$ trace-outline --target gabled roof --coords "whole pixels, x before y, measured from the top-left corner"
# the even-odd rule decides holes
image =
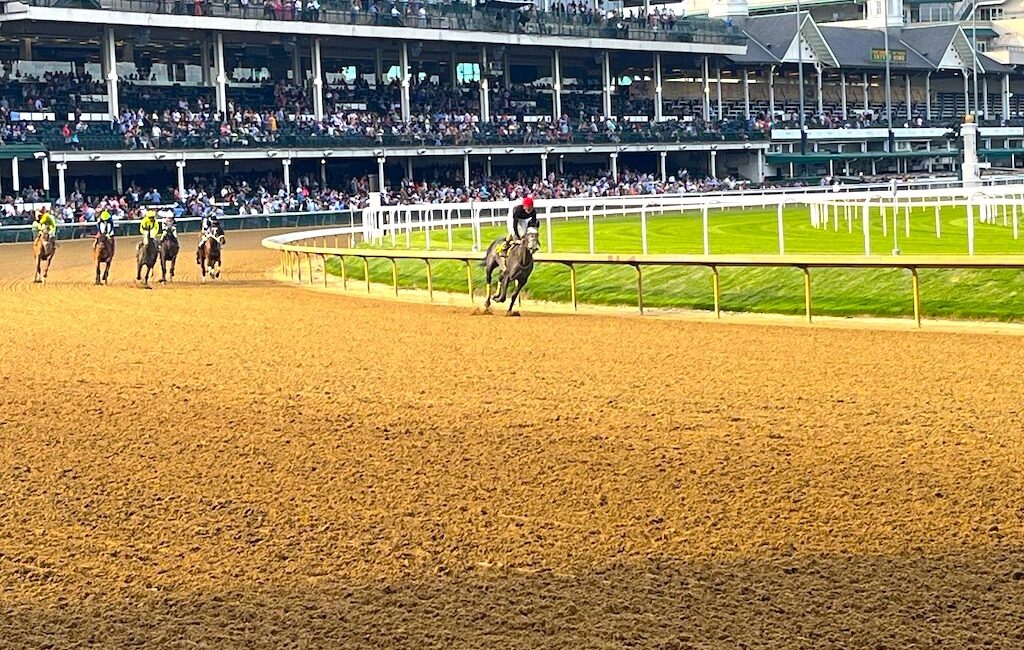
[[[884,62],[873,61],[871,55],[872,49],[882,49],[885,44],[885,36],[881,30],[828,26],[822,26],[820,30],[839,61],[839,66],[849,68],[870,68],[884,66]],[[906,61],[890,61],[890,68],[898,70],[932,70],[937,67],[917,53],[916,48],[909,47],[901,40],[901,29],[889,29],[889,50],[906,50]]]
[[[749,17],[744,21],[743,29],[748,39],[748,47],[746,55],[733,55],[728,58],[738,63],[764,64],[784,62],[788,53],[797,41],[797,14],[793,13]],[[800,18],[802,39],[812,50],[816,59],[826,65],[834,66],[838,63],[820,29],[809,13],[801,11]]]
[[[899,37],[908,47],[913,49],[917,54],[925,59],[933,69],[938,69],[945,54],[957,33],[960,26],[956,23],[946,23],[917,26],[912,26],[902,29]]]

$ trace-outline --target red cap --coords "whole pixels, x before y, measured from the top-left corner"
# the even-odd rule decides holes
[[[523,198],[523,204],[524,209],[529,209],[533,208],[534,202],[533,197],[529,195]]]

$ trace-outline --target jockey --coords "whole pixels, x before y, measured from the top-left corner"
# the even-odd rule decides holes
[[[37,215],[32,225],[33,236],[38,236],[39,233],[45,230],[51,237],[55,237],[57,228],[57,224],[55,219],[48,209],[43,207]]]
[[[145,214],[140,223],[139,229],[143,237],[141,245],[146,243],[151,239],[155,240],[159,237],[160,225],[156,218],[156,213],[152,210],[146,210]]]
[[[170,239],[177,240],[176,225],[175,219],[172,211],[167,210],[161,211],[160,216],[162,217],[163,237],[165,239]]]
[[[505,256],[513,243],[518,241],[525,235],[528,228],[539,228],[539,222],[534,207],[534,201],[532,196],[527,195],[523,200],[521,205],[514,208],[511,212],[509,216],[508,228],[509,232],[498,251],[499,255]]]
[[[223,247],[225,243],[224,231],[215,213],[211,211],[207,215],[202,218],[201,227],[201,233],[197,250],[197,261],[199,260],[203,246],[208,239],[213,238],[218,240]]]
[[[114,220],[111,214],[108,210],[104,209],[100,214],[97,224],[97,244],[99,235],[104,235],[113,241],[114,237]]]

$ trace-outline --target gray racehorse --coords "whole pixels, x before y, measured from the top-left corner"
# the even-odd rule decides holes
[[[506,300],[510,283],[516,283],[509,301],[507,314],[512,315],[515,303],[521,291],[526,284],[534,268],[534,255],[539,249],[539,236],[536,228],[528,228],[521,241],[513,244],[507,253],[499,281],[499,294],[491,296],[492,279],[494,270],[503,266],[498,249],[504,238],[495,239],[488,248],[484,260],[484,265],[487,287],[487,295],[484,308],[489,309],[492,299],[500,303]]]
[[[152,237],[146,236],[144,241],[139,243],[137,250],[137,276],[136,281],[146,288],[150,286],[150,276],[156,266],[158,255],[158,246],[156,240]],[[142,274],[143,267],[146,268],[144,280]]]

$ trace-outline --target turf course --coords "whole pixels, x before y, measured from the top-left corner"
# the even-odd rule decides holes
[[[920,270],[924,317],[1019,320],[1024,312],[1024,271]],[[838,315],[911,316],[910,277],[905,270],[812,270],[815,314]],[[723,310],[793,314],[803,313],[803,280],[799,269],[720,269]],[[778,254],[777,219],[775,208],[713,210],[709,216],[710,247],[713,254]],[[644,267],[645,305],[655,308],[713,309],[710,271],[702,268]],[[899,244],[902,254],[967,255],[966,210],[948,207],[940,212],[941,238],[935,236],[934,208],[919,208],[910,214],[911,235],[905,236],[903,211],[899,215]],[[838,229],[812,229],[806,207],[784,212],[785,253],[863,255],[863,232],[859,219],[854,220],[852,234],[841,210]],[[701,254],[703,250],[700,212],[648,216],[649,253]],[[578,273],[579,300],[584,303],[636,305],[635,274],[629,267],[579,266]],[[639,216],[595,220],[595,245],[598,253],[640,253],[641,247]],[[568,269],[558,264],[538,264],[525,293],[528,298],[550,301],[569,301]],[[1024,254],[1024,238],[1014,241],[1011,226],[1003,226],[1001,213],[996,225],[976,223],[976,255]],[[555,252],[588,252],[587,221],[555,221],[552,226]],[[441,291],[466,291],[465,266],[458,262],[434,262],[434,289]],[[871,211],[872,255],[889,255],[893,247],[892,213],[888,213],[888,234],[884,236],[878,209]],[[399,283],[403,287],[426,289],[425,263],[417,260],[399,261]],[[391,266],[387,260],[370,260],[371,281],[391,283]],[[472,246],[472,230],[461,227],[453,232],[454,249],[469,250]],[[363,279],[362,261],[346,259],[346,271],[351,279]],[[447,232],[440,228],[432,232],[432,248],[447,249]],[[505,231],[500,226],[483,229],[484,245]],[[425,234],[416,231],[409,241],[412,248],[425,248]],[[329,272],[341,273],[337,261],[328,262]],[[398,248],[406,248],[405,232],[397,236]],[[482,269],[475,269],[475,281],[479,287],[483,281]],[[546,246],[546,231],[542,224],[541,243]],[[391,246],[389,236],[382,247]]]

